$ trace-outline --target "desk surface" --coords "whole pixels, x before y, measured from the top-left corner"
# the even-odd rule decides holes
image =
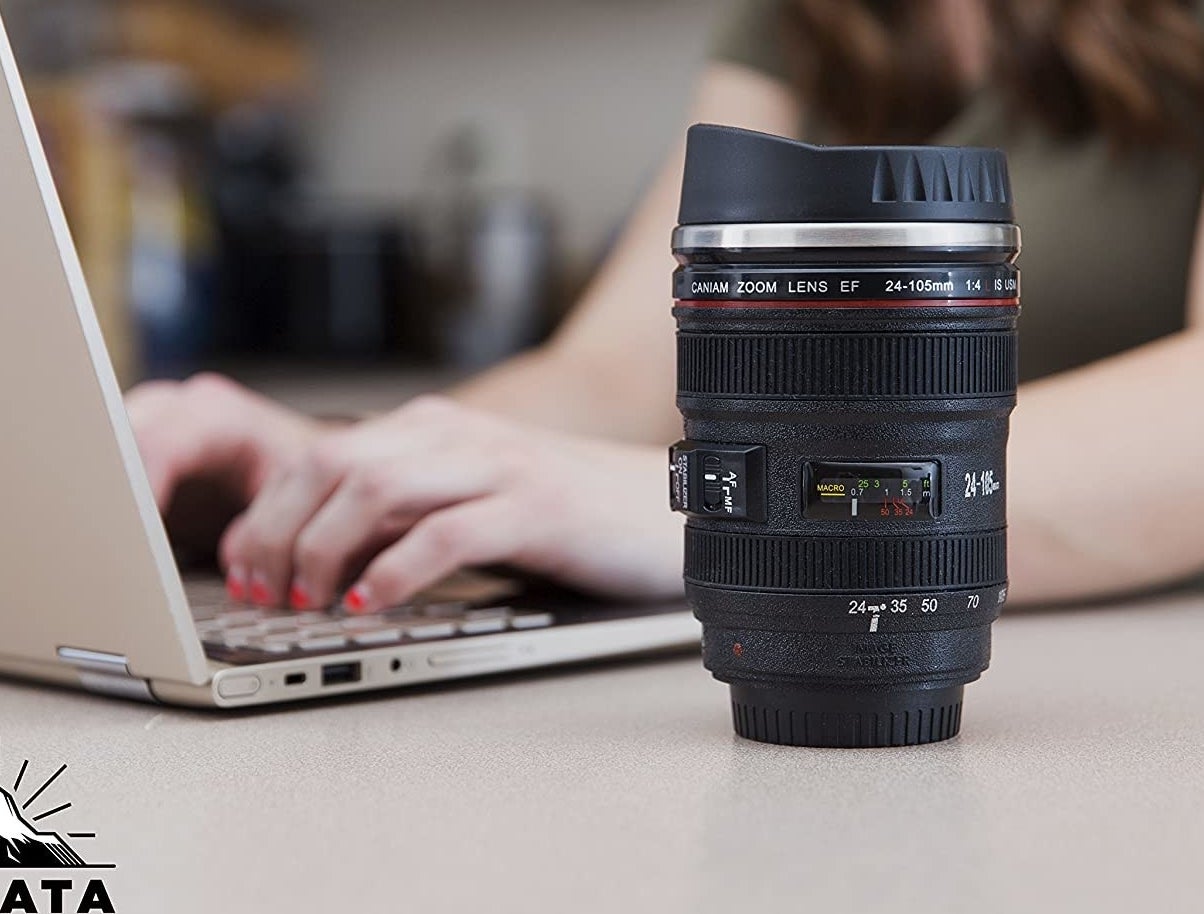
[[[30,779],[70,766],[30,812],[53,800],[75,806],[41,823],[62,832],[96,830],[99,838],[74,842],[85,856],[118,861],[110,882],[119,912],[267,911],[644,912],[817,911],[821,912],[1196,911],[1204,884],[1204,662],[1204,599],[1180,596],[1141,606],[1007,617],[996,626],[995,667],[968,690],[962,737],[926,748],[868,751],[801,750],[752,744],[732,737],[722,688],[692,658],[599,667],[279,712],[227,717],[119,703],[74,693],[0,682],[0,781],[9,787],[23,758],[31,758]]]

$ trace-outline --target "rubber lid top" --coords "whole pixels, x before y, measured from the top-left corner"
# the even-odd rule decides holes
[[[1005,155],[1001,150],[965,147],[908,146],[856,147],[815,146],[771,135],[724,126],[696,125],[690,129],[679,223],[683,225],[782,222],[1014,222],[1014,211]]]

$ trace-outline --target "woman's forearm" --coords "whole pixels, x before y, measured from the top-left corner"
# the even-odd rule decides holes
[[[1196,397],[1204,387],[1204,332],[1187,331],[1072,372],[1024,386],[1014,419],[1009,458],[1009,545],[1013,600],[1026,603],[1074,600],[1137,590],[1184,578],[1204,569],[1204,427]]]

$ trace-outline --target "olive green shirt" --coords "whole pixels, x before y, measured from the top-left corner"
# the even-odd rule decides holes
[[[1071,141],[1054,139],[1033,126],[1017,124],[1006,115],[1000,94],[989,86],[975,93],[952,122],[927,140],[933,144],[992,146],[1006,150],[1023,238],[1022,270],[1021,375],[1025,381],[1074,368],[1184,329],[1189,276],[1204,187],[1204,164],[1182,152],[1146,150],[1121,156],[1099,135]],[[777,23],[787,0],[756,0],[745,2],[716,39],[714,58],[743,65],[786,81],[789,70]],[[823,131],[803,125],[802,139],[825,141]]]

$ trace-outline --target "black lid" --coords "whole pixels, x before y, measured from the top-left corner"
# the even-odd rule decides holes
[[[683,225],[782,222],[1014,222],[1014,215],[1005,154],[995,149],[960,147],[912,146],[853,147],[815,146],[762,133],[714,125],[696,125],[690,129],[679,223]]]

